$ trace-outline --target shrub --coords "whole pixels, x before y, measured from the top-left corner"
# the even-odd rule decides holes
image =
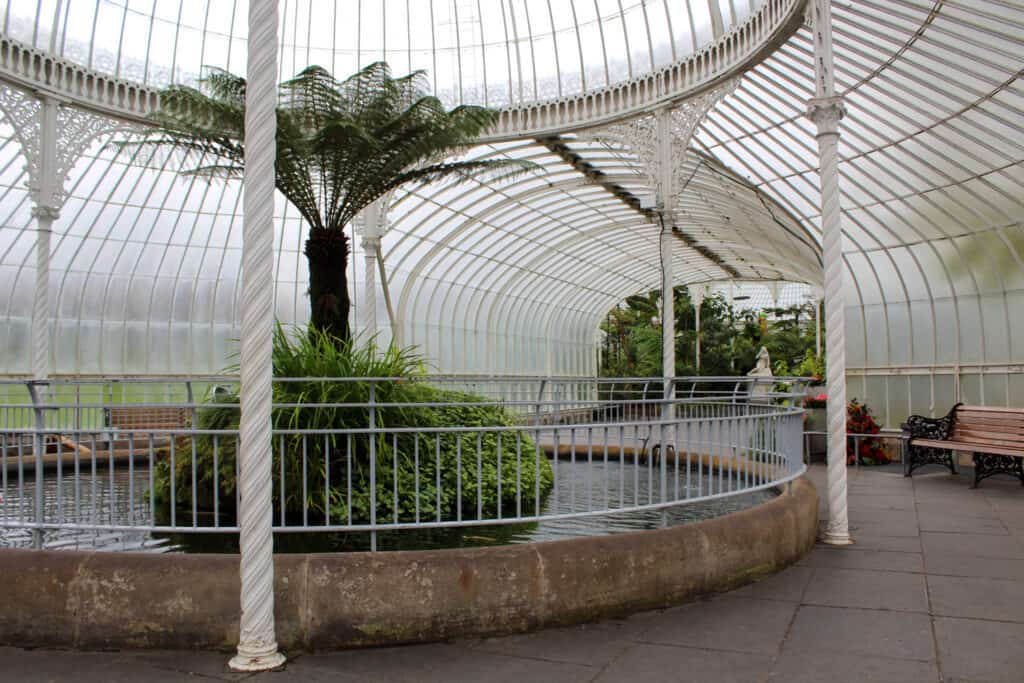
[[[363,429],[370,425],[369,399],[372,386],[376,404],[374,418],[377,428],[414,427],[424,431],[382,433],[372,437],[375,465],[376,520],[383,522],[415,522],[417,490],[421,520],[467,518],[497,514],[500,452],[501,507],[507,512],[515,510],[517,482],[524,514],[540,505],[553,484],[550,464],[527,433],[510,431],[499,434],[491,430],[464,433],[431,431],[441,427],[477,427],[514,426],[512,414],[479,396],[434,388],[424,382],[423,361],[409,350],[391,348],[378,353],[373,344],[337,343],[327,335],[312,330],[291,338],[279,325],[274,331],[273,360],[275,378],[396,378],[383,382],[307,380],[274,383],[272,423],[275,430],[332,430],[322,434],[276,434],[273,445],[273,497],[278,516],[282,502],[281,477],[284,481],[283,504],[287,520],[301,523],[304,508],[311,524],[329,517],[331,524],[369,523],[371,504],[370,465],[371,436],[364,433],[338,434],[334,430]],[[234,517],[236,490],[236,437],[195,436],[196,484],[193,492],[191,452],[175,461],[175,499],[180,507],[191,507],[194,493],[198,509],[213,509],[215,460],[220,511]],[[206,399],[212,406],[196,411],[199,430],[238,430],[238,392],[231,391]],[[170,462],[160,462],[155,479],[155,500],[166,508],[170,503]],[[517,443],[522,467],[517,474]]]

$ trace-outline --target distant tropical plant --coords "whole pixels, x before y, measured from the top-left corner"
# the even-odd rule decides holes
[[[531,165],[515,160],[442,160],[446,156],[465,148],[491,126],[496,113],[480,106],[460,106],[449,111],[429,92],[425,74],[421,70],[395,79],[386,63],[377,61],[341,82],[320,66],[311,66],[281,85],[277,113],[276,186],[310,225],[304,251],[309,264],[311,325],[341,343],[350,338],[347,275],[350,244],[345,229],[362,210],[377,199],[404,185],[448,179],[459,182],[475,178],[497,178],[527,170]],[[244,169],[245,79],[222,70],[210,68],[197,88],[174,84],[161,92],[161,108],[149,118],[154,126],[143,141],[121,141],[116,147],[151,147],[180,151],[187,166],[181,173],[218,178],[240,178]]]

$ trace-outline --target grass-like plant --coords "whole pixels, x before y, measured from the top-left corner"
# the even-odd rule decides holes
[[[330,333],[313,330],[291,335],[278,325],[273,342],[274,389],[273,492],[277,521],[283,504],[288,523],[365,523],[371,520],[370,452],[373,439],[376,519],[381,522],[407,522],[419,520],[495,517],[500,502],[504,516],[511,516],[518,507],[527,515],[540,507],[553,482],[550,464],[527,433],[515,430],[498,433],[487,427],[514,426],[513,414],[483,397],[435,388],[426,381],[423,361],[409,349],[377,349],[373,343],[339,343]],[[195,437],[196,474],[193,488],[192,444],[184,444],[175,460],[174,500],[181,509],[190,509],[195,495],[197,509],[212,511],[216,475],[219,509],[231,522],[235,511],[237,436],[199,435]],[[197,410],[198,430],[238,430],[238,392],[231,391],[209,396],[210,407]],[[157,466],[155,499],[162,510],[170,510],[171,466],[168,458]],[[378,429],[414,428],[403,432],[384,431],[373,436],[364,431],[372,422]],[[443,427],[471,428],[466,432],[436,431]],[[372,392],[376,408],[368,408]]]

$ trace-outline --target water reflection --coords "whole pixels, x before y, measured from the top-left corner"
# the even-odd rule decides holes
[[[776,495],[770,491],[760,491],[672,508],[526,523],[449,529],[378,532],[377,547],[384,550],[460,547],[529,542],[617,533],[682,524],[718,516],[757,505]],[[82,470],[77,478],[66,472],[47,472],[42,486],[45,519],[61,523],[129,525],[150,525],[154,517],[147,493],[151,485],[148,467],[138,466],[131,470]],[[657,503],[661,499],[662,473],[658,463],[604,461],[554,463],[555,487],[544,506],[545,515]],[[155,534],[145,531],[94,531],[62,529],[43,531],[43,545],[47,548],[67,548],[164,552],[237,552],[237,534]],[[363,550],[370,548],[369,533],[279,533],[275,538],[276,552],[321,552]],[[664,473],[664,489],[669,498],[698,496],[739,489],[741,483],[728,475],[678,471],[670,462]],[[0,489],[0,522],[30,521],[34,517],[35,487],[31,476],[20,476],[9,472]],[[32,547],[32,531],[19,528],[0,528],[0,547]],[[504,509],[502,515],[515,516],[516,510]],[[534,509],[523,508],[522,515],[534,514]]]

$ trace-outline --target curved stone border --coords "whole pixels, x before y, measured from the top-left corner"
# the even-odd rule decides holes
[[[276,617],[278,641],[284,649],[312,650],[438,640],[462,636],[503,634],[556,625],[583,622],[676,604],[705,593],[728,590],[792,564],[812,547],[817,529],[817,492],[806,479],[799,479],[786,492],[765,504],[717,518],[666,529],[520,545],[451,550],[291,555],[276,555]],[[233,648],[237,642],[239,611],[238,556],[0,550],[0,575],[4,584],[0,615],[0,644],[78,646],[82,647]]]

